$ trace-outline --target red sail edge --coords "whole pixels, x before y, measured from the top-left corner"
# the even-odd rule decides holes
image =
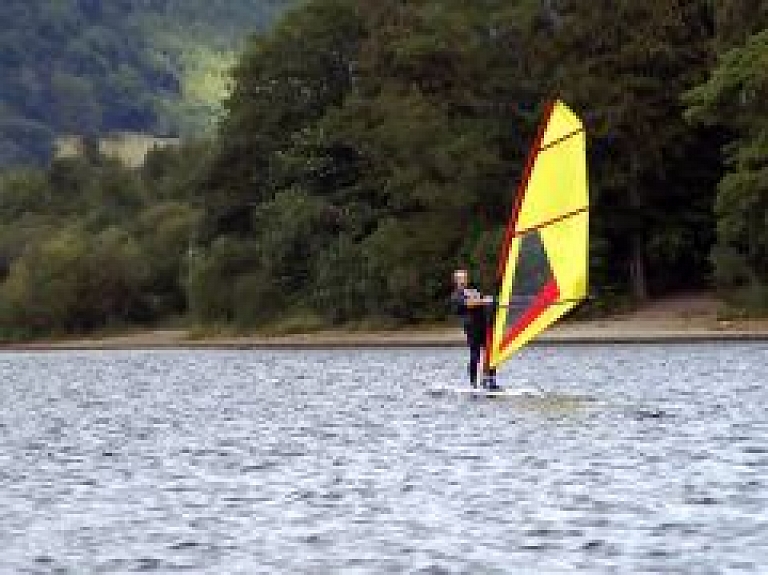
[[[538,128],[536,136],[529,151],[522,177],[516,191],[511,217],[508,222],[501,248],[497,269],[497,277],[500,286],[502,282],[505,266],[508,258],[510,245],[515,236],[515,228],[536,159],[541,149],[541,145],[548,125],[555,108],[557,101],[553,99],[546,104],[543,119]],[[495,320],[489,323],[486,333],[486,342],[484,353],[484,364],[487,370],[490,362],[491,348],[493,342],[494,324]]]

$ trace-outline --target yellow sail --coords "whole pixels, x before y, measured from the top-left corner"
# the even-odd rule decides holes
[[[499,267],[501,284],[494,320],[489,331],[486,351],[488,366],[497,367],[528,342],[576,306],[587,294],[588,262],[588,188],[586,161],[586,138],[583,123],[564,103],[557,101],[550,105],[529,156],[527,168],[519,189],[502,250]]]

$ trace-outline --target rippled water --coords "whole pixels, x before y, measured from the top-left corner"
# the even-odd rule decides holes
[[[543,388],[541,397],[506,401],[460,397],[434,398],[425,393],[427,386],[461,383],[464,357],[460,350],[395,350],[286,352],[106,352],[2,355],[0,363],[0,573],[430,573],[768,573],[768,436],[767,345],[720,345],[540,347],[525,352],[504,371],[504,384]]]

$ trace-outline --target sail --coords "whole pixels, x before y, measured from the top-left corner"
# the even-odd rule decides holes
[[[526,169],[518,191],[499,260],[500,291],[493,320],[487,336],[486,361],[489,366],[497,367],[528,342],[576,306],[587,294],[588,250],[588,188],[586,162],[586,137],[582,122],[564,103],[557,101],[548,106],[545,117],[529,156]]]

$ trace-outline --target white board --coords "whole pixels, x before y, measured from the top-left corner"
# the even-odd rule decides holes
[[[541,391],[531,388],[524,388],[489,390],[481,388],[461,387],[432,387],[427,389],[427,393],[433,396],[460,395],[475,397],[517,398],[522,397],[538,397],[542,395]]]

